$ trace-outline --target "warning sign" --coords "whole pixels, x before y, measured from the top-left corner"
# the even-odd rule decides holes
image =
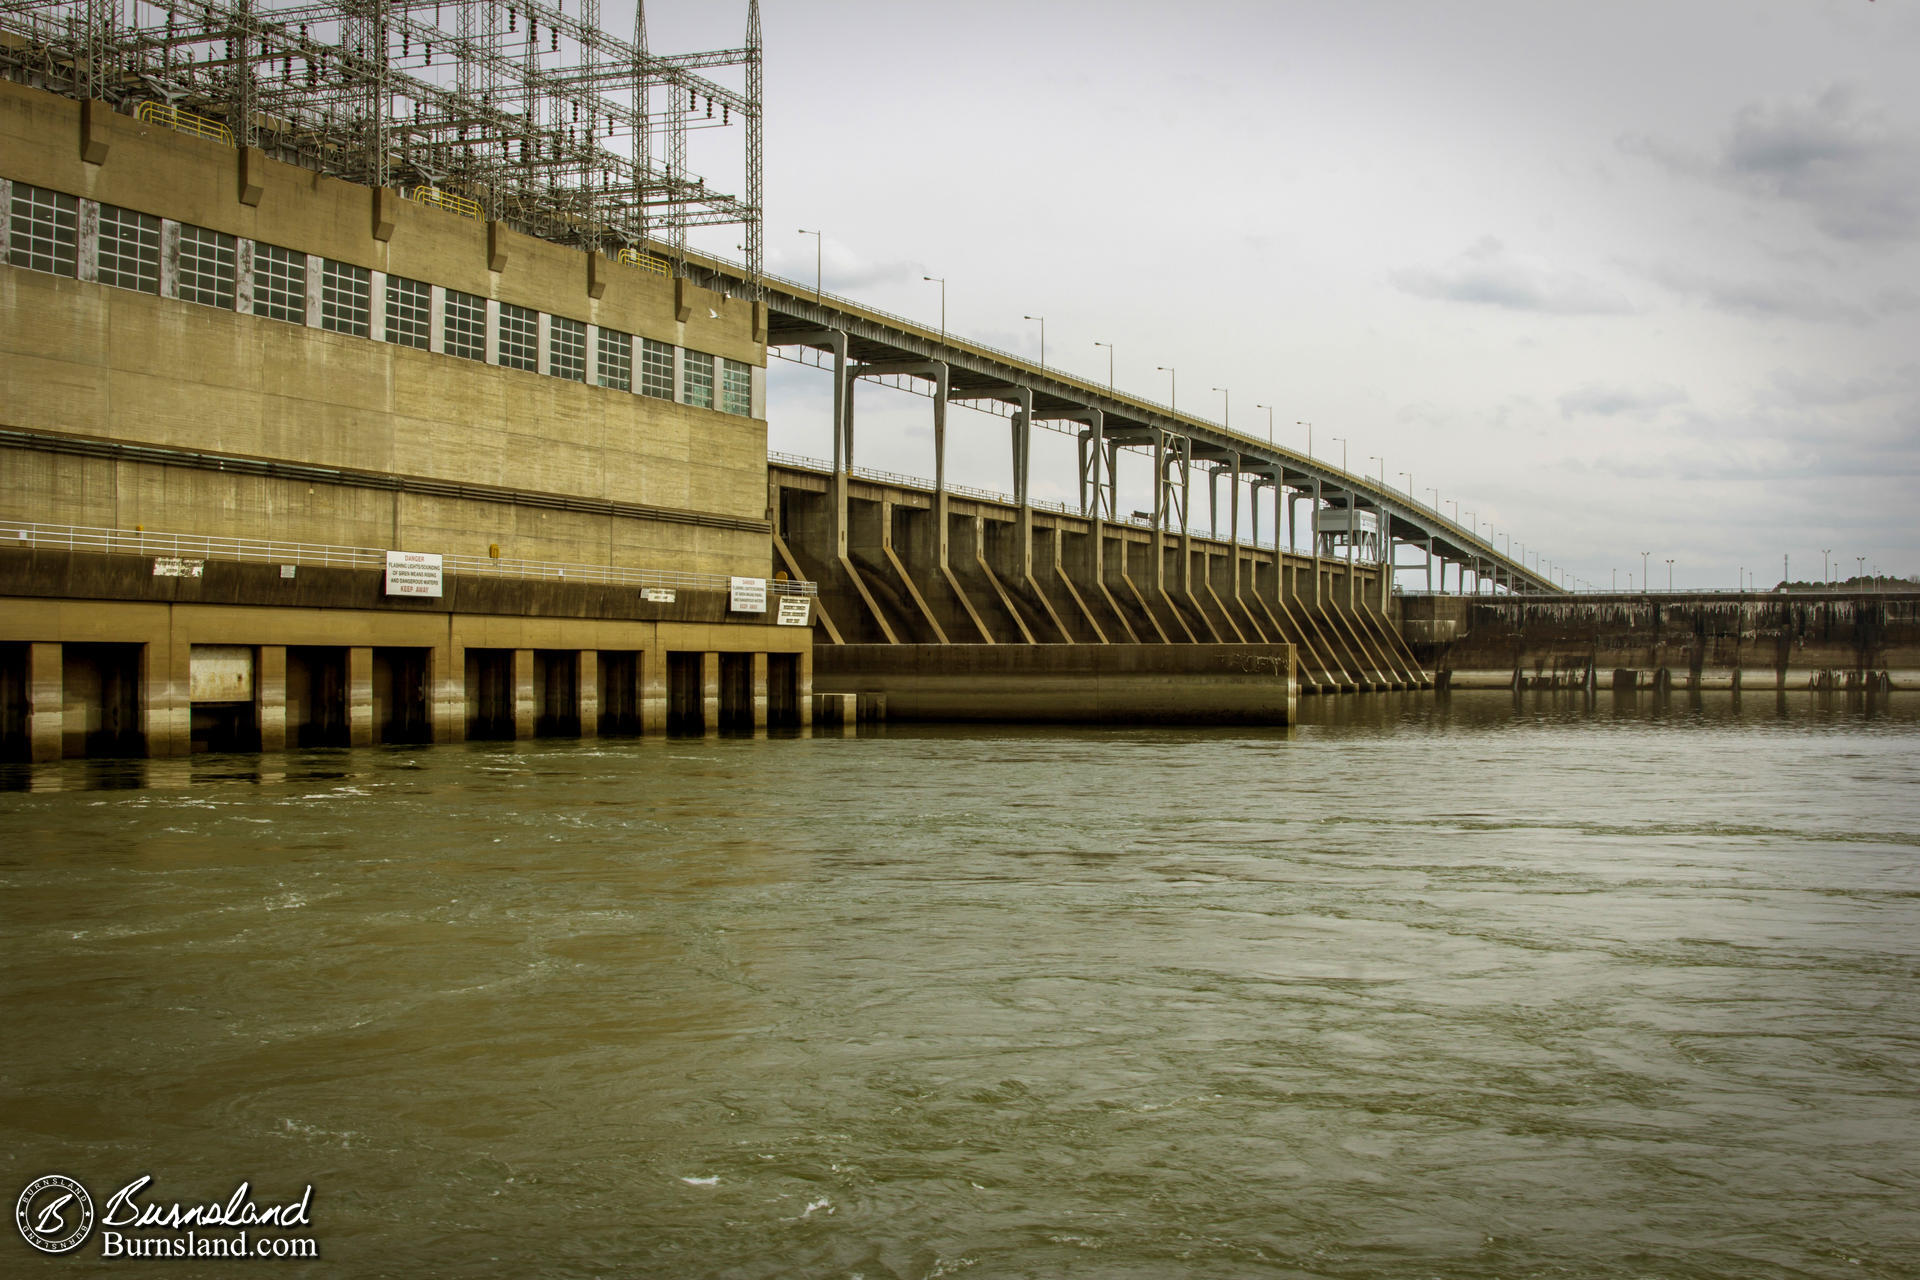
[[[386,557],[385,593],[390,596],[430,597],[437,598],[442,596],[442,558],[438,554],[389,551]]]
[[[731,577],[730,610],[737,612],[766,613],[767,582],[763,579]]]
[[[809,624],[810,616],[810,600],[806,597],[784,597],[780,600],[776,620],[778,625],[787,626],[805,626]]]

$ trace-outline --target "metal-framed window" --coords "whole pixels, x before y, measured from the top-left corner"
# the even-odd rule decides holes
[[[98,280],[102,283],[155,295],[159,294],[161,243],[160,219],[151,215],[102,203],[99,210],[98,255]]]
[[[13,185],[8,261],[14,266],[76,278],[78,265],[78,200],[73,196],[15,181]]]
[[[486,298],[450,289],[445,290],[445,309],[443,329],[443,348],[446,354],[482,361],[486,359]]]
[[[503,303],[500,308],[499,327],[499,364],[506,367],[538,372],[538,312],[532,309]]]
[[[671,345],[650,339],[641,338],[641,379],[640,390],[642,395],[669,400],[674,399],[673,370],[673,349]]]
[[[682,403],[697,407],[713,408],[714,402],[714,357],[708,354],[688,350],[684,353],[682,367]]]
[[[720,408],[726,413],[750,416],[752,411],[752,392],[751,365],[723,357],[721,361],[722,373],[720,392]]]
[[[306,323],[306,254],[256,241],[253,256],[253,315],[301,324]]]
[[[230,235],[183,223],[180,230],[176,283],[176,295],[182,299],[230,310],[235,307],[236,273],[236,238]]]
[[[326,330],[364,337],[370,335],[371,273],[369,269],[327,259],[322,266],[321,325]]]
[[[598,352],[597,375],[599,385],[621,391],[632,391],[632,335],[620,331],[602,328],[598,332]]]
[[[552,376],[583,382],[586,377],[586,323],[553,315],[549,320],[549,334],[548,371]]]
[[[386,341],[423,350],[431,349],[431,286],[424,282],[397,276],[388,276],[386,283]]]

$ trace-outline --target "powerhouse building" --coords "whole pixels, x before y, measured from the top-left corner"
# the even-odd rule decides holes
[[[764,304],[699,289],[647,252],[608,257],[521,234],[452,196],[361,186],[276,160],[167,111],[132,112],[0,80],[0,667],[0,722],[8,755],[184,754],[196,749],[735,728],[805,721],[811,686],[810,585],[772,575],[766,453]]]

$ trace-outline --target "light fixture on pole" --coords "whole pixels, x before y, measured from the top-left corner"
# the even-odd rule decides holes
[[[1045,316],[1025,315],[1024,319],[1038,322],[1040,326],[1040,353],[1039,362],[1041,367],[1045,367]]]
[[[1312,427],[1311,422],[1297,421],[1295,425],[1300,425],[1305,427],[1307,432],[1307,456],[1310,460],[1313,456]]]
[[[1214,387],[1210,389],[1223,393],[1223,417],[1222,424],[1227,430],[1231,430],[1230,417],[1230,395],[1227,388],[1221,387]]]
[[[1666,563],[1669,570],[1669,592],[1671,593],[1674,585],[1673,578],[1673,572],[1674,558],[1666,558]]]
[[[1648,562],[1648,558],[1651,552],[1643,551],[1643,563],[1642,586],[1643,591],[1651,592],[1651,580],[1649,575]]]
[[[929,275],[923,277],[923,281],[939,283],[941,292],[941,312],[940,333],[942,345],[946,340],[946,277],[933,277]]]
[[[1341,458],[1341,472],[1347,471],[1347,439],[1342,437],[1335,436],[1333,439],[1341,444],[1342,449]]]
[[[1257,403],[1255,408],[1263,408],[1267,410],[1269,418],[1269,438],[1270,444],[1274,443],[1274,438],[1273,407],[1266,405]]]
[[[822,297],[821,285],[822,281],[822,232],[817,230],[810,231],[805,229],[799,229],[797,234],[810,235],[816,237],[816,278],[815,297],[816,305],[820,304]]]
[[[1173,366],[1156,366],[1157,370],[1168,372],[1170,376],[1170,395],[1169,408],[1177,413],[1177,372]]]
[[[1831,582],[1830,563],[1828,559],[1831,549],[1822,549],[1823,561],[1822,583]]]
[[[1111,395],[1114,391],[1113,345],[1109,343],[1095,341],[1093,345],[1107,349],[1109,353],[1109,389]]]

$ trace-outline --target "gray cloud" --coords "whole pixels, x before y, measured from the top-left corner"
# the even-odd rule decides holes
[[[1714,309],[1735,314],[1765,318],[1785,318],[1824,323],[1841,322],[1863,326],[1884,310],[1833,298],[1808,285],[1785,279],[1744,279],[1721,276],[1669,261],[1637,265],[1628,268],[1655,284]]]
[[[1484,236],[1442,268],[1402,268],[1389,277],[1397,289],[1416,296],[1527,312],[1564,315],[1626,313],[1633,309],[1623,294],[1575,273],[1558,270],[1511,253],[1500,240]]]
[[[1837,85],[1816,98],[1756,103],[1741,109],[1714,150],[1704,155],[1663,139],[1636,134],[1619,139],[1621,150],[1650,159],[1676,173],[1708,181],[1736,191],[1802,206],[1820,230],[1837,240],[1865,243],[1895,242],[1920,237],[1920,137],[1891,128],[1879,114],[1858,109],[1851,89]]]
[[[1571,418],[1579,415],[1648,417],[1662,408],[1687,402],[1689,398],[1687,391],[1670,384],[1663,383],[1642,387],[1599,384],[1589,384],[1561,396],[1557,402],[1563,417]]]

